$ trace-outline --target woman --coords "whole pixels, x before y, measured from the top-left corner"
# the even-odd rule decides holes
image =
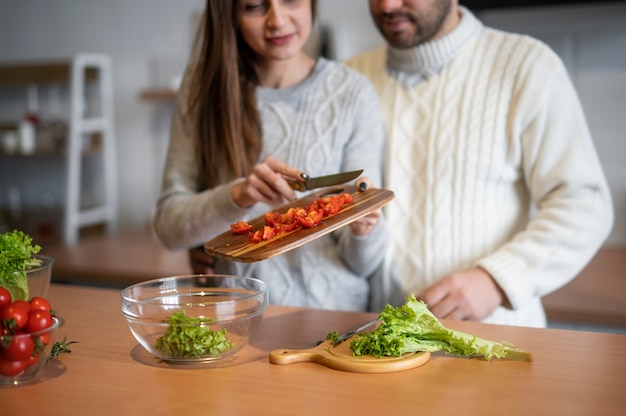
[[[384,128],[375,90],[364,78],[343,65],[320,58],[316,60],[307,55],[303,48],[311,33],[316,4],[314,0],[208,0],[196,59],[183,80],[174,117],[161,194],[157,202],[153,225],[157,237],[170,249],[186,249],[199,246],[228,229],[230,223],[259,216],[297,197],[285,180],[299,178],[305,172],[316,176],[364,168],[367,176],[358,182],[380,187],[384,144]],[[378,308],[383,301],[370,303],[370,295],[377,297],[379,292],[370,290],[369,276],[381,264],[387,233],[379,211],[335,232],[282,255],[261,262],[244,264],[215,259],[214,272],[258,277],[268,283],[271,303],[331,309],[365,310],[369,307]]]

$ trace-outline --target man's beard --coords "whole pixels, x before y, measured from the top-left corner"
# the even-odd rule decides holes
[[[374,19],[380,32],[391,46],[401,49],[414,47],[431,40],[437,36],[450,12],[452,4],[450,0],[442,2],[438,2],[426,15],[417,16],[400,11],[389,13],[379,13]],[[396,17],[407,18],[412,24],[412,30],[401,30],[397,31],[383,30],[381,22],[387,18],[398,18]]]

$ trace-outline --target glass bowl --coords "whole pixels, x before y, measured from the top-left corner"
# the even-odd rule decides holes
[[[53,325],[45,329],[27,334],[11,335],[0,335],[0,386],[15,386],[25,382],[31,379],[42,369],[50,354],[53,346],[56,341],[57,332],[59,327],[59,322],[57,318],[53,318]],[[16,362],[8,359],[5,355],[4,348],[12,342],[17,342],[28,338],[32,339],[35,351],[32,361],[20,361]]]
[[[54,263],[53,259],[49,257],[41,255],[33,255],[33,257],[38,259],[42,262],[40,266],[32,267],[25,270],[27,277],[29,292],[29,300],[36,296],[47,298],[51,280],[53,263]]]
[[[131,332],[136,339],[148,352],[165,361],[177,363],[192,363],[216,361],[231,356],[248,344],[250,338],[259,324],[268,305],[268,295],[265,283],[255,278],[226,275],[205,275],[200,274],[168,277],[142,282],[123,289],[121,293],[121,307]]]

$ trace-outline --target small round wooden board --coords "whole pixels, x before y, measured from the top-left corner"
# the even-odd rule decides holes
[[[430,352],[409,353],[399,357],[384,357],[378,358],[371,356],[365,356],[357,357],[353,356],[350,347],[350,342],[347,340],[336,347],[331,346],[331,341],[326,341],[314,348],[298,350],[282,349],[275,350],[270,353],[269,357],[270,363],[282,365],[305,362],[311,362],[323,365],[333,369],[350,372],[365,373],[388,373],[409,370],[420,366],[428,362],[430,358]]]

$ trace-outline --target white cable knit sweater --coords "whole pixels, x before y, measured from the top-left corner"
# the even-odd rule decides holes
[[[400,50],[386,47],[355,57],[347,64],[366,75],[374,84],[382,101],[388,130],[388,155],[384,186],[395,191],[395,199],[384,209],[393,236],[384,272],[389,282],[399,281],[403,289],[392,293],[391,303],[402,303],[407,293],[419,293],[438,279],[452,272],[480,266],[490,273],[507,295],[511,306],[498,308],[485,322],[544,327],[546,322],[540,298],[571,280],[591,258],[609,233],[613,219],[610,195],[578,98],[560,59],[546,45],[528,37],[485,28],[468,10],[462,8],[461,24],[447,36],[411,49]]]

